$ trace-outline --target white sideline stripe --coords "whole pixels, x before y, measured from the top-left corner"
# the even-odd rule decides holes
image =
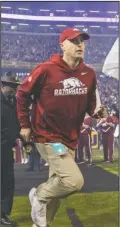
[[[117,18],[106,18],[90,17],[70,17],[52,16],[53,17],[49,16],[37,16],[25,15],[13,14],[1,13],[1,18],[16,19],[29,20],[44,21],[82,21],[86,22],[84,21],[93,22],[107,22],[107,23],[109,22],[114,23],[119,22],[119,19]]]

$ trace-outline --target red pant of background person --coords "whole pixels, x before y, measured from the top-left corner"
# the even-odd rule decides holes
[[[109,161],[107,160],[111,161],[115,158],[113,157],[114,147],[114,137],[113,133],[109,134],[111,133],[107,134],[102,134],[102,141],[103,145],[104,159],[105,161]]]
[[[90,160],[90,163],[92,159],[91,148],[91,139],[89,134],[81,134],[79,138],[78,142],[77,157],[79,162],[80,160],[80,162],[84,160],[84,153],[83,149],[85,146],[85,152],[87,156],[89,162]]]
[[[16,142],[16,154],[15,163],[21,163],[21,153],[20,148],[19,139],[17,139]]]

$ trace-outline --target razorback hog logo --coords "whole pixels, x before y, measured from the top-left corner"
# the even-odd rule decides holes
[[[86,85],[77,79],[77,78],[76,78],[73,77],[69,78],[59,82],[60,83],[62,84],[62,88],[56,89],[54,91],[54,95],[56,96],[60,96],[75,95],[82,95],[87,94],[87,89]]]
[[[68,89],[71,88],[71,89],[83,87],[84,86],[83,83],[76,78],[68,78],[70,79],[66,79],[62,81],[59,82],[62,83],[64,87],[64,89]]]

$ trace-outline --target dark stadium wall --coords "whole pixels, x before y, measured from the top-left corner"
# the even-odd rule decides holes
[[[12,68],[6,67],[8,68],[0,68],[0,71],[1,75],[5,73],[5,72],[12,71],[16,73],[18,75],[16,76],[22,77],[20,76],[25,77],[32,71],[30,70],[18,68]]]

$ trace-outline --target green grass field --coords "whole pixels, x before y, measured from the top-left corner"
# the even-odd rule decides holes
[[[112,173],[113,174],[118,175],[119,170],[118,165],[118,150],[115,150],[114,155],[114,163],[107,163],[109,164],[105,163],[101,163],[99,162],[103,160],[103,152],[101,151],[93,151],[93,156],[92,154],[93,160],[93,161],[97,163],[96,165]]]
[[[75,194],[62,201],[61,206],[53,222],[51,227],[72,227],[71,221],[70,221],[66,211],[67,208],[74,208],[77,215],[84,226],[85,227],[117,227],[119,226],[118,221],[118,192],[96,192],[92,193],[85,193]],[[30,206],[29,201],[27,196],[21,197],[20,198],[19,196],[14,198],[14,202],[13,211],[11,217],[12,218],[18,223],[19,227],[32,227],[32,224],[30,214]],[[97,165],[114,174],[118,175],[118,153],[116,150],[115,155],[115,162],[112,164],[103,164],[99,163],[102,159],[103,161],[102,152],[94,151],[93,154],[93,161],[97,162],[98,164]]]

